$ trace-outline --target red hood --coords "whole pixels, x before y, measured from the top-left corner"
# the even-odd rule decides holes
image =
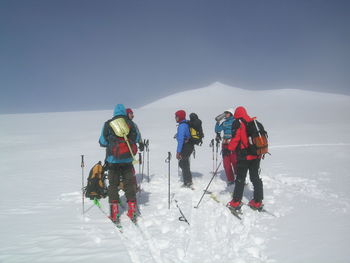
[[[247,122],[253,121],[252,120],[252,119],[247,113],[246,109],[244,107],[240,106],[241,107],[237,107],[235,111],[234,116],[235,119],[239,119],[241,118],[245,120]]]

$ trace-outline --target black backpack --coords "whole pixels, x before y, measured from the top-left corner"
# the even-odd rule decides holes
[[[255,119],[253,120],[245,123],[246,125],[246,129],[248,137],[249,146],[248,147],[248,154],[255,155],[264,155],[269,152],[268,151],[268,135],[262,124]]]
[[[92,200],[96,198],[97,199],[105,198],[107,195],[107,187],[105,183],[105,179],[106,177],[104,169],[101,163],[101,161],[100,161],[92,167],[89,173],[89,175],[87,181],[87,185],[85,188],[85,196],[90,199]]]
[[[202,127],[202,121],[199,119],[197,114],[195,113],[191,113],[189,117],[190,117],[190,120],[188,121],[190,132],[191,137],[190,140],[193,144],[200,145],[204,142],[202,140],[204,137],[204,135]]]

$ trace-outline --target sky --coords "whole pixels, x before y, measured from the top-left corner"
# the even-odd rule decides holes
[[[0,114],[9,113],[67,111],[112,109],[116,103],[123,103],[128,107],[139,107],[163,97],[180,91],[207,86],[216,81],[245,89],[268,89],[295,88],[337,93],[350,95],[350,1],[344,0],[215,0],[116,0],[112,1],[78,0],[0,0]],[[218,94],[217,99],[225,94]]]

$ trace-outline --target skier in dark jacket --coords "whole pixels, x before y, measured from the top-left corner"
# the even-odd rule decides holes
[[[101,147],[106,147],[106,162],[108,166],[108,177],[109,183],[108,190],[108,194],[110,206],[110,217],[112,221],[117,222],[120,216],[118,204],[119,202],[119,191],[118,187],[121,181],[123,182],[125,194],[127,199],[129,209],[127,214],[133,221],[136,216],[136,201],[135,182],[133,178],[134,173],[133,170],[133,155],[135,155],[137,151],[136,141],[137,137],[137,132],[135,127],[131,121],[127,117],[125,108],[123,104],[117,104],[114,110],[114,117],[106,122],[103,127],[99,141]],[[117,135],[113,127],[113,123],[117,123],[119,119],[123,119],[122,121],[125,125],[124,130],[129,130],[127,137],[130,146],[133,152],[132,155],[124,138]]]
[[[137,132],[137,136],[136,141],[139,145],[139,150],[142,152],[144,149],[144,145],[143,143],[141,134],[139,129],[136,123],[133,121],[134,117],[134,113],[132,109],[131,108],[127,108],[126,110],[127,116],[133,123],[135,127]]]
[[[259,155],[251,155],[247,154],[247,149],[249,144],[248,137],[246,129],[246,123],[252,121],[253,119],[249,117],[244,107],[238,107],[235,111],[234,118],[236,119],[233,125],[234,132],[231,140],[228,146],[229,150],[237,152],[237,157],[238,161],[237,166],[237,177],[232,201],[227,204],[238,211],[241,208],[242,204],[241,202],[243,194],[246,176],[249,169],[250,179],[253,185],[254,189],[254,198],[249,202],[249,206],[255,209],[262,209],[263,205],[262,201],[263,199],[263,182],[259,176],[259,172],[261,156]]]
[[[186,114],[184,110],[180,110],[175,113],[175,119],[178,124],[179,122],[176,138],[178,143],[177,148],[177,152],[176,157],[179,161],[179,165],[182,170],[184,185],[184,187],[190,187],[193,185],[192,178],[192,174],[190,170],[190,164],[189,160],[190,156],[193,152],[194,146],[190,141],[190,133],[188,121],[186,119]]]
[[[133,120],[134,118],[134,114],[132,109],[131,108],[127,108],[126,111],[128,119],[132,122],[135,127],[137,132],[137,136],[136,141],[138,143],[140,152],[144,151],[144,143],[143,143],[140,131],[137,125]],[[133,167],[134,180],[136,189],[136,193],[137,192],[141,189],[140,188],[137,184],[137,179],[135,174],[135,168]]]

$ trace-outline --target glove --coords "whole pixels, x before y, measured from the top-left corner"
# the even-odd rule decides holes
[[[178,152],[176,155],[177,160],[181,160],[182,158],[181,153]]]
[[[229,149],[225,148],[221,150],[223,151],[222,152],[223,156],[227,156],[231,154],[232,153]]]
[[[220,134],[221,133],[217,133],[216,138],[215,139],[218,144],[221,140],[222,140]]]
[[[144,144],[145,143],[141,142],[139,144],[139,149],[141,152],[144,151]]]

